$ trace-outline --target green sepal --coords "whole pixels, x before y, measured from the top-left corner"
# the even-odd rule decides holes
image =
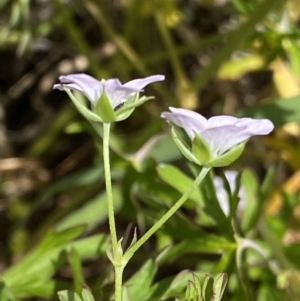
[[[112,247],[107,248],[106,252],[107,256],[112,263],[114,267],[119,267],[124,266],[123,253],[122,242],[123,238],[121,238],[117,243],[117,247],[115,251],[115,253],[113,253]],[[127,263],[126,261],[125,265]]]
[[[122,263],[123,255],[123,250],[122,246],[123,236],[117,243],[116,253],[115,255],[114,262],[115,260],[114,264],[115,268],[117,266],[123,266],[123,261]]]
[[[202,165],[206,166],[209,161],[210,161],[212,156],[211,153],[210,149],[208,145],[199,135],[195,133],[195,137],[192,143],[192,146],[193,154],[197,159],[200,165]]]
[[[121,121],[128,118],[132,113],[135,109],[137,107],[141,105],[147,101],[154,98],[155,97],[148,97],[144,96],[140,98],[139,96],[139,92],[132,97],[126,101],[122,107],[118,109],[116,109],[115,113],[116,117],[116,121]]]
[[[109,99],[104,91],[94,107],[94,110],[97,115],[106,123],[111,123],[115,121],[116,121],[116,116],[113,108]]]
[[[185,295],[185,299],[183,300],[190,301],[198,300],[198,296],[197,291],[195,287],[195,284],[193,282],[189,281],[187,287]]]
[[[173,139],[176,145],[184,156],[190,161],[197,164],[201,164],[199,162],[193,154],[189,147],[184,141],[177,133],[176,128],[172,126],[171,130],[172,136]]]
[[[90,110],[78,100],[68,88],[64,87],[65,92],[67,93],[72,101],[76,107],[85,118],[95,122],[103,122],[103,121],[100,117]]]
[[[110,244],[106,250],[106,254],[108,258],[111,262],[114,266],[114,257],[112,252],[112,248]]]
[[[193,280],[189,281],[188,284],[185,295],[185,301],[198,301],[203,300],[201,296],[202,296],[202,286],[200,281],[198,277],[194,274],[193,275]]]
[[[216,158],[207,163],[206,166],[211,167],[222,167],[230,165],[233,162],[241,155],[244,150],[246,143],[247,142],[244,142],[235,147],[230,150],[223,155]]]
[[[212,300],[212,298],[214,294],[213,286],[214,282],[213,277],[211,277],[208,275],[206,275],[203,283],[202,292],[202,297],[204,301],[208,301]]]
[[[194,285],[196,293],[198,297],[197,299],[198,301],[201,296],[202,290],[202,285],[200,280],[196,274],[193,274],[193,281],[192,281]]]
[[[134,231],[134,233],[133,238],[131,242],[129,247],[127,248],[130,249],[137,241],[137,229],[135,226]]]
[[[214,300],[219,301],[221,300],[223,294],[227,284],[228,280],[228,275],[225,273],[221,273],[219,274],[214,276],[214,283],[213,288],[214,286]]]

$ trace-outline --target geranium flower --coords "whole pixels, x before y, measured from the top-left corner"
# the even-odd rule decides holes
[[[69,95],[79,110],[87,117],[95,121],[106,122],[120,121],[128,117],[132,113],[135,108],[151,98],[147,97],[139,97],[139,92],[141,92],[145,86],[151,83],[164,80],[164,75],[155,75],[140,79],[136,79],[123,84],[116,78],[100,81],[86,74],[71,74],[60,76],[59,79],[60,83],[53,86],[53,89],[57,89],[61,90],[68,89],[78,91],[85,95],[90,102],[92,110],[88,113],[87,111],[87,107],[83,106],[70,92]]]
[[[258,135],[267,135],[273,130],[274,126],[270,120],[264,119],[238,118],[231,116],[217,116],[207,119],[198,113],[185,109],[179,109],[170,107],[170,112],[162,112],[161,117],[166,119],[173,125],[183,128],[192,142],[192,148],[188,147],[183,139],[179,136],[175,127],[172,128],[172,132],[175,142],[185,156],[190,160],[198,164],[208,166],[225,166],[230,164],[240,156],[248,139],[253,136]]]

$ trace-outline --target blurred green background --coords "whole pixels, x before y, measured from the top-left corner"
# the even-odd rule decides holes
[[[145,94],[156,97],[136,110],[130,118],[114,125],[111,141],[111,157],[118,236],[123,238],[124,248],[129,246],[135,227],[139,236],[157,220],[188,187],[196,171],[184,160],[171,139],[168,128],[158,116],[170,106],[192,109],[208,117],[221,114],[271,119],[277,128],[269,137],[251,139],[243,155],[231,168],[243,172],[241,178],[251,208],[236,220],[232,217],[224,228],[221,220],[208,209],[203,209],[203,199],[216,199],[212,182],[208,180],[203,190],[196,191],[182,211],[173,218],[136,255],[125,270],[125,281],[132,301],[172,299],[181,297],[188,280],[187,269],[201,275],[226,271],[230,280],[223,300],[300,300],[300,205],[299,200],[300,178],[300,2],[296,0],[33,0],[2,0],[0,4],[0,183],[0,301],[33,300],[57,300],[56,291],[66,288],[80,292],[83,287],[90,287],[96,300],[108,300],[113,292],[113,275],[111,265],[105,254],[108,238],[107,215],[101,145],[101,125],[94,127],[79,114],[65,93],[51,90],[60,75],[83,72],[98,78],[119,78],[122,82],[154,74],[165,74],[166,81],[146,87]],[[243,253],[236,236],[257,242],[265,251],[263,258],[251,250]],[[217,169],[215,173],[221,176],[224,171]],[[232,200],[236,196],[227,189]],[[238,265],[236,259],[239,255],[242,263]]]

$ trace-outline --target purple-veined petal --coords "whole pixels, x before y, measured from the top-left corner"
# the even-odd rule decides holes
[[[129,88],[135,89],[139,91],[141,91],[143,88],[151,83],[152,83],[165,80],[165,76],[163,75],[152,75],[154,76],[149,76],[144,78],[138,79],[133,80],[126,83],[122,86]]]
[[[64,76],[60,76],[59,78],[60,84],[58,84],[54,85],[53,89],[56,89],[63,90],[63,87],[66,87],[72,90],[76,90],[83,93],[91,102],[94,102],[98,100],[101,95],[103,91],[103,83],[90,76],[86,74],[80,73],[82,74],[72,74]]]

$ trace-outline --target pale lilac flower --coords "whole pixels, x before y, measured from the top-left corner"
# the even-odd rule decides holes
[[[192,141],[193,145],[193,154],[195,157],[195,150],[197,151],[197,155],[194,161],[202,157],[199,164],[204,165],[208,165],[212,162],[221,157],[227,155],[226,159],[223,163],[219,161],[213,166],[224,166],[229,164],[236,159],[242,152],[242,147],[235,155],[233,152],[238,146],[246,142],[251,137],[257,135],[267,135],[273,130],[274,126],[270,120],[264,119],[238,118],[231,116],[217,116],[207,119],[198,113],[185,109],[169,107],[171,112],[164,112],[160,115],[172,124],[173,124],[184,129],[187,134]],[[233,154],[232,161],[228,160],[228,155],[231,150]],[[205,154],[202,156],[201,152]]]
[[[89,75],[81,73],[82,74],[77,74],[63,75],[59,77],[60,84],[56,84],[52,87],[55,89],[63,90],[63,87],[79,91],[85,95],[91,102],[94,106],[100,98],[104,91],[114,109],[122,104],[138,92],[142,91],[144,87],[151,83],[159,81],[163,81],[165,77],[162,75],[155,75],[140,79],[136,79],[123,84],[116,78],[105,80],[100,81],[96,79]]]

